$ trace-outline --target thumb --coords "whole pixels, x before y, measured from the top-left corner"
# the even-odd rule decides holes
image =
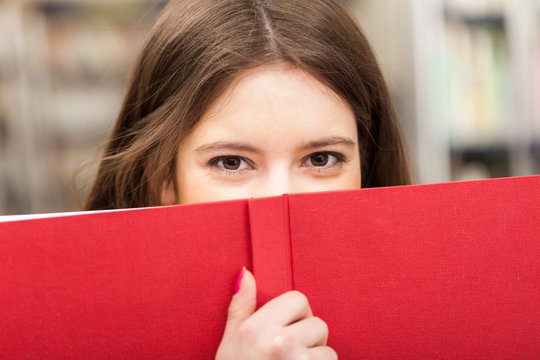
[[[242,322],[255,312],[256,308],[256,282],[254,277],[250,271],[243,267],[237,279],[236,292],[231,301],[228,310],[228,315],[225,333],[234,332]]]

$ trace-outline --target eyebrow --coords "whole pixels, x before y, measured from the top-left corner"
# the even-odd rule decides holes
[[[344,137],[338,136],[332,136],[334,137],[329,137],[311,141],[300,147],[303,150],[307,150],[319,148],[327,146],[338,145],[343,145],[349,147],[355,147],[356,143],[352,139]]]
[[[239,142],[233,142],[220,141],[214,142],[209,144],[203,145],[195,149],[196,152],[201,152],[221,150],[244,151],[254,153],[260,153],[260,150],[248,144],[243,143]]]
[[[260,153],[261,151],[255,147],[246,143],[238,142],[217,141],[215,142],[203,145],[195,149],[196,152],[204,152],[221,150],[242,151],[253,153]],[[298,148],[301,150],[307,150],[321,148],[326,146],[341,145],[352,147],[356,146],[356,143],[351,139],[339,136],[335,136],[331,137],[323,138],[308,142]]]

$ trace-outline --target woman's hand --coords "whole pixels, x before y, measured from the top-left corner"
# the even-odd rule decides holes
[[[319,318],[313,316],[307,297],[298,291],[290,291],[273,299],[256,311],[256,283],[252,274],[244,269],[238,292],[233,296],[228,311],[228,317],[224,334],[216,355],[216,360],[243,360],[288,359],[301,360],[338,359],[335,351],[326,345],[328,336],[328,328],[325,322]]]

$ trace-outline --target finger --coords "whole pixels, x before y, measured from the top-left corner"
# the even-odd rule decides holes
[[[285,326],[306,318],[313,316],[307,297],[299,291],[289,291],[271,300],[260,308],[252,317],[252,321],[256,322],[262,326],[274,325],[279,326]]]
[[[322,346],[326,346],[329,332],[327,324],[320,318],[313,316],[297,322],[288,326],[284,329],[283,336],[295,338],[297,342],[307,348]]]
[[[295,358],[298,360],[337,360],[338,356],[336,352],[330,347],[326,346],[320,346],[304,350],[302,354],[298,357]]]
[[[224,334],[224,338],[229,333],[235,331],[241,323],[254,313],[256,308],[256,283],[255,279],[250,271],[244,268],[243,268],[240,273],[237,280],[237,293],[232,298],[228,310],[228,316]]]

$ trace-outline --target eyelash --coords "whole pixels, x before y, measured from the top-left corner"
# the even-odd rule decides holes
[[[212,168],[222,171],[225,175],[230,176],[240,176],[245,174],[246,172],[255,168],[254,164],[248,159],[244,157],[240,156],[229,155],[223,156],[215,157],[209,160],[208,165]],[[331,152],[319,152],[313,153],[308,155],[302,159],[302,164],[308,161],[313,157],[319,155],[327,155],[333,157],[335,164],[328,167],[304,166],[305,167],[311,167],[319,173],[324,174],[329,172],[333,169],[342,166],[346,161],[345,157],[343,154],[335,152]],[[231,170],[225,169],[222,163],[225,159],[235,158],[238,159],[244,163],[247,164],[248,168],[237,170]],[[329,163],[333,160],[329,159]]]

